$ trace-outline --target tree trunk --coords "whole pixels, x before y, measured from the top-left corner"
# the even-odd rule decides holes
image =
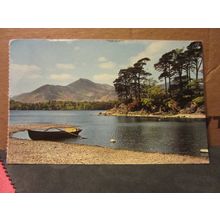
[[[196,59],[196,80],[198,80],[199,71],[203,61],[202,57],[200,61]]]
[[[190,79],[189,74],[189,66],[187,66],[187,81],[188,83]]]
[[[198,65],[198,61],[196,59],[196,80],[198,80],[198,74],[199,70]]]
[[[137,80],[135,80],[134,85],[134,91],[135,101],[139,100],[138,99],[138,93],[137,89],[138,91],[137,86]]]
[[[191,72],[189,67],[189,81],[191,81]]]
[[[168,82],[169,88],[170,90],[171,82],[171,77],[168,77]]]
[[[182,84],[182,70],[183,69],[179,70],[179,79],[180,83],[179,81],[180,88],[180,90],[181,92],[183,87]]]
[[[171,96],[171,88],[170,90],[171,82],[171,65],[169,63],[169,78],[168,76],[169,82],[169,93]]]
[[[167,77],[165,77],[165,91],[167,95]]]
[[[141,98],[141,89],[140,86],[141,88],[140,83],[140,72],[138,75],[138,102],[140,102]]]
[[[168,82],[169,86],[168,91],[171,97],[171,88],[170,90],[171,82],[171,77],[169,75],[168,80]]]

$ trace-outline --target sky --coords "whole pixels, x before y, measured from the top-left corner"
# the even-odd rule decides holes
[[[190,41],[172,41],[150,40],[79,40],[75,39],[69,40],[58,40],[54,39],[48,40],[44,39],[40,40],[27,40],[14,40],[10,42],[10,61],[9,65],[10,79],[10,97],[16,95],[26,92],[30,92],[39,87],[46,84],[57,85],[67,85],[81,78],[85,78],[98,83],[102,83],[112,85],[120,69],[131,66],[140,59],[146,57],[151,58],[145,69],[152,74],[152,78],[158,80],[159,73],[154,69],[154,65],[164,53],[168,52],[173,49],[180,48],[186,48],[190,43]]]

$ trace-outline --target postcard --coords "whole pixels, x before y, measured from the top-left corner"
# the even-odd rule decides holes
[[[209,163],[204,91],[203,49],[201,41],[149,40],[126,40],[52,39],[19,39],[10,42],[10,59],[9,63],[10,85],[10,106],[9,145],[7,151],[7,164],[13,164],[205,164]]]

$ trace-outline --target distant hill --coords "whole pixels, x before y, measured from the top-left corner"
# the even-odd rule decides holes
[[[26,103],[32,103],[45,102],[53,100],[60,101],[75,101],[73,102],[87,101],[91,102],[96,101],[105,101],[116,100],[117,98],[114,87],[106,84],[103,84],[95,83],[87,79],[84,79],[80,78],[80,79],[66,86],[52,85],[44,85],[31,92],[27,93],[25,93],[12,97],[12,100],[21,102]]]

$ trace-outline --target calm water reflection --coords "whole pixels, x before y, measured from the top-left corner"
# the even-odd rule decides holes
[[[84,130],[80,134],[88,139],[79,139],[81,138],[67,140],[66,142],[70,142],[106,146],[114,148],[124,148],[137,151],[160,152],[179,153],[193,155],[200,155],[199,150],[202,148],[207,148],[207,138],[205,121],[157,121],[144,118],[104,116],[98,116],[98,111],[11,111],[10,120],[11,124],[38,123],[66,123],[78,126]],[[27,138],[27,134],[23,133],[16,136]],[[110,143],[111,138],[116,139],[116,143]]]

